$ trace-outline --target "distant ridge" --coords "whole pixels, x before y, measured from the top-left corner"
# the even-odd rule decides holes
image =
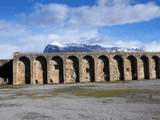
[[[72,43],[68,44],[64,45],[66,46],[61,47],[57,45],[52,45],[48,44],[45,48],[43,52],[45,53],[60,52],[101,52],[99,51],[104,52],[145,52],[142,49],[136,48],[119,47],[103,47],[99,45],[95,45],[79,44]]]

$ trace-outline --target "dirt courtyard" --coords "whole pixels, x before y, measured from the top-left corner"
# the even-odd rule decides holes
[[[147,80],[143,81],[120,82],[114,83],[98,83],[76,84],[53,85],[31,86],[1,86],[0,93],[0,120],[160,120],[160,80]]]

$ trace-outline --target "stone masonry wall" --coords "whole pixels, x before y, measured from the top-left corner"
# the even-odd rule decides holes
[[[19,68],[17,73],[18,75],[18,79],[17,80],[18,84],[25,84],[25,64],[23,62],[19,61],[18,62],[18,68]]]
[[[132,72],[131,61],[129,59],[125,59],[126,70],[125,74],[126,72],[125,77],[126,75],[126,80],[132,80]]]
[[[76,80],[76,75],[74,67],[74,64],[72,60],[68,59],[66,61],[66,78],[65,82],[68,83],[74,83]]]
[[[42,66],[48,66],[47,69],[47,80],[48,84],[56,83],[60,83],[60,79],[64,78],[64,81],[61,81],[61,83],[66,83],[85,82],[89,82],[94,81],[91,79],[95,78],[95,82],[103,82],[107,80],[107,76],[109,76],[109,81],[124,80],[131,80],[136,76],[137,80],[142,80],[144,79],[146,74],[144,73],[145,71],[144,60],[141,59],[142,56],[146,56],[143,58],[149,60],[149,65],[146,67],[149,67],[149,79],[154,79],[158,78],[157,74],[160,73],[160,69],[158,69],[160,61],[156,61],[151,57],[155,56],[158,58],[160,57],[160,53],[107,53],[103,52],[101,53],[64,53],[38,54],[22,53],[18,53],[14,54],[13,67],[13,84],[26,84],[26,80],[27,76],[25,70],[29,67],[30,71],[30,80],[30,84],[43,84],[44,74],[45,71],[42,68]],[[57,61],[50,59],[53,57],[57,57],[55,56],[61,57],[63,61],[63,67],[57,63]],[[20,58],[25,56],[30,62],[31,66],[28,66],[20,60]],[[39,56],[44,56],[47,62],[46,65],[45,64],[35,59],[35,58]],[[75,62],[75,61],[69,58],[70,56],[74,57],[78,59],[79,63],[76,63],[76,64],[79,67],[75,67]],[[136,65],[134,65],[133,60],[128,59],[129,56],[135,57]],[[106,61],[99,58],[101,55],[106,56],[106,58],[110,61]],[[106,69],[109,68],[109,72],[107,73],[105,69]],[[85,59],[85,56],[89,56],[89,59]],[[60,74],[60,70],[63,70],[63,74]],[[116,58],[115,60],[115,56],[119,56]],[[93,58],[91,62],[90,58]],[[92,70],[90,69],[94,69],[94,71]],[[78,76],[79,74],[79,78],[77,78]],[[158,60],[160,59],[155,59]],[[79,79],[78,81],[76,80]]]
[[[89,68],[89,64],[87,60],[83,59],[81,65],[82,69],[81,67],[82,72],[81,70],[82,78],[80,81],[83,82],[90,82]]]
[[[50,84],[53,83],[59,83],[59,72],[60,72],[58,68],[58,63],[56,61],[50,60],[49,63],[49,80]]]
[[[99,59],[97,61],[97,80],[96,81],[98,82],[105,81],[105,77],[104,68],[104,64],[103,60]]]

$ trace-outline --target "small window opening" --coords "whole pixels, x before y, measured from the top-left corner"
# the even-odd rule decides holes
[[[89,68],[86,68],[86,73],[89,73]]]
[[[38,84],[38,80],[35,80],[35,83]]]

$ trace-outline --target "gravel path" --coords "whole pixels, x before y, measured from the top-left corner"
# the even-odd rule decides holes
[[[124,83],[101,83],[79,84],[55,85],[31,86],[26,86],[22,88],[16,89],[0,89],[0,120],[160,120],[160,80],[148,80],[146,81],[135,81]],[[79,87],[85,89],[99,90],[110,89],[133,89],[150,90],[150,92],[141,93],[133,94],[128,96],[120,97],[105,97],[101,98],[89,97],[83,97],[75,96],[71,94],[56,95],[50,96],[47,94],[57,89],[62,89],[68,87]]]

